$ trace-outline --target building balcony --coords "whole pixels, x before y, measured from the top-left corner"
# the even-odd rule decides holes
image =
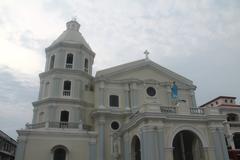
[[[62,129],[81,129],[89,131],[92,131],[92,126],[84,124],[83,124],[80,122],[40,122],[42,123],[29,124],[27,123],[26,125],[26,129],[38,129],[45,128]]]
[[[71,92],[70,90],[63,90],[63,96],[70,96]]]
[[[66,69],[72,69],[73,68],[73,64],[69,63],[68,62],[65,66]]]

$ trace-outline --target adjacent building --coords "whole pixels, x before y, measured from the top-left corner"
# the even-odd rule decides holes
[[[228,154],[224,136],[224,126],[225,116],[220,113],[217,107],[196,108],[195,93],[196,87],[192,81],[168,69],[163,67],[149,59],[147,50],[145,53],[146,57],[143,59],[102,70],[97,72],[95,76],[92,75],[92,68],[94,61],[95,53],[83,37],[79,31],[80,25],[77,21],[73,20],[66,23],[67,28],[46,50],[46,60],[45,71],[39,75],[40,79],[40,86],[39,97],[37,101],[33,102],[33,119],[31,124],[27,124],[25,129],[18,130],[18,146],[16,156],[16,160],[191,160],[228,160]]]
[[[236,104],[236,97],[224,96],[220,96],[200,106],[202,108],[211,107],[209,108],[215,107],[219,109],[220,113],[226,115],[226,120],[224,121],[225,129],[225,135],[228,148],[232,150],[239,149],[240,149],[240,106],[239,104]]]
[[[17,142],[2,131],[0,129],[0,160],[14,160],[16,148],[17,146]]]

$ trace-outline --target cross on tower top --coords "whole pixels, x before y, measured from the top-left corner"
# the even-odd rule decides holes
[[[149,50],[145,50],[144,52],[145,56],[145,59],[149,59],[148,55],[151,54],[147,51]]]
[[[73,16],[72,19],[72,21],[77,21],[77,17],[75,16]]]

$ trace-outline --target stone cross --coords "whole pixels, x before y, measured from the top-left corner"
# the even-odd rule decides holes
[[[75,15],[73,18],[72,16],[72,21],[76,21],[77,19],[77,17]]]
[[[145,49],[144,53],[146,57],[145,58],[145,59],[149,59],[148,55],[151,54],[146,50]]]

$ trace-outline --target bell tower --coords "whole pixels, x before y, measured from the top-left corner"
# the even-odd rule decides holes
[[[39,97],[37,101],[33,103],[34,109],[33,120],[32,124],[46,123],[50,127],[55,125],[61,128],[61,125],[68,125],[64,127],[70,127],[68,124],[72,124],[73,128],[78,126],[80,124],[87,124],[90,120],[85,116],[93,107],[93,94],[93,86],[92,67],[94,60],[95,54],[92,50],[79,31],[81,25],[76,20],[72,20],[66,23],[66,29],[50,46],[45,49],[46,55],[45,71],[39,75],[40,79],[40,84]]]

